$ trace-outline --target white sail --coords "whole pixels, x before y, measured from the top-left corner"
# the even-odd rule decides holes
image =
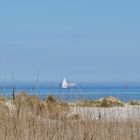
[[[67,88],[76,86],[76,83],[74,83],[68,84],[65,78],[64,77],[62,84],[62,86],[61,87],[66,89]]]
[[[68,84],[65,78],[64,77],[62,84],[62,88],[68,88]]]

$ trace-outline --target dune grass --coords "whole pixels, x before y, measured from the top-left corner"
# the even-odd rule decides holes
[[[127,103],[130,105],[139,105],[140,107],[140,101],[134,100],[132,100]]]
[[[106,97],[99,100],[86,100],[78,101],[75,105],[79,106],[88,107],[123,107],[124,105],[124,103],[117,99],[113,97],[109,96],[110,97]]]
[[[119,122],[115,121],[107,121],[99,117],[99,118],[94,120],[90,119],[85,119],[87,118],[82,119],[82,114],[73,114],[69,115],[70,113],[70,108],[68,104],[58,101],[51,96],[47,97],[44,101],[40,101],[37,97],[33,96],[29,96],[23,93],[16,96],[13,102],[14,107],[12,109],[5,105],[0,105],[0,140],[73,140],[119,140],[139,140],[140,136],[140,121],[134,119],[128,118],[124,121]],[[137,108],[136,112],[140,112],[139,108]]]

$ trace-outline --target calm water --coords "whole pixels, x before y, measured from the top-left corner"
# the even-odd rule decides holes
[[[130,100],[140,100],[140,87],[136,86],[128,87],[130,88],[126,89],[123,87],[119,87],[99,86],[91,86],[93,85],[87,86],[81,86],[70,89],[62,89],[57,86],[49,86],[47,87],[43,86],[39,86],[39,88],[35,88],[31,86],[27,86],[27,84],[25,87],[21,87],[21,86],[16,87],[16,92],[20,92],[22,91],[26,92],[30,95],[35,95],[39,96],[40,99],[44,99],[46,95],[52,95],[61,100],[71,101],[74,100],[92,99],[99,99],[103,97],[109,96],[113,96],[125,102],[129,101]],[[2,88],[1,86],[0,91],[0,95],[3,96],[11,97],[12,93],[12,88],[10,87]]]

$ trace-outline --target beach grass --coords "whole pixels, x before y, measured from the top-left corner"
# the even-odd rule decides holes
[[[123,107],[124,105],[124,103],[117,99],[113,97],[109,96],[110,97],[106,97],[98,100],[83,100],[79,101],[76,103],[74,104],[78,106],[89,107]]]
[[[39,100],[37,96],[29,96],[25,93],[21,93],[15,97],[15,101],[7,101],[0,105],[0,140],[73,140],[119,140],[139,140],[140,136],[140,107],[136,106],[118,107],[119,106],[109,108],[99,107],[92,107],[93,102],[86,101],[87,106],[71,106],[66,103],[58,101],[58,100],[51,96],[46,97],[44,101]]]

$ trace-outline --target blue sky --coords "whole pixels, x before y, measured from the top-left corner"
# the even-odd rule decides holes
[[[140,82],[140,20],[139,16],[140,10],[140,1],[136,0],[120,0],[116,1],[108,0],[76,0],[78,1],[73,0],[69,1],[63,0],[55,1],[57,0],[48,1],[46,0],[42,1],[28,0],[20,1],[16,0],[10,1],[6,0],[0,2],[0,79],[10,79],[13,73],[16,80],[25,81],[31,81],[36,79],[36,75],[39,74],[39,79],[42,81],[57,81],[65,77],[70,80],[79,81],[108,82],[120,82],[125,81],[136,82]]]

